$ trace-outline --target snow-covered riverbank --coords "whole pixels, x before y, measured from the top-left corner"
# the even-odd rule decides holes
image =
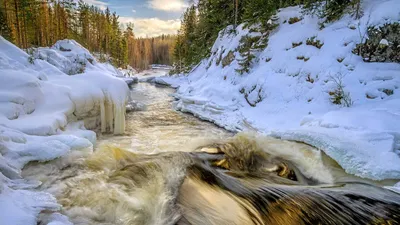
[[[123,133],[125,126],[125,105],[127,100],[128,88],[124,81],[115,77],[117,70],[110,65],[100,63],[85,49],[73,40],[65,40],[57,42],[53,47],[36,49],[29,55],[4,39],[0,36],[0,209],[0,224],[36,224],[38,214],[43,210],[56,211],[61,207],[50,194],[32,190],[39,185],[41,181],[25,181],[20,174],[21,170],[29,161],[48,161],[62,156],[72,151],[91,152],[96,139],[96,133],[87,129],[99,128],[102,132]],[[68,220],[55,212],[51,218],[62,223],[68,224]]]
[[[400,63],[367,63],[359,56],[352,53],[357,44],[361,42],[369,26],[380,26],[387,23],[400,22],[400,2],[396,0],[381,1],[369,0],[363,2],[363,16],[357,21],[348,14],[335,23],[325,24],[325,28],[320,29],[319,18],[301,14],[300,7],[292,7],[280,10],[276,23],[280,25],[269,36],[268,47],[257,53],[249,73],[240,75],[235,70],[239,68],[238,61],[241,57],[237,50],[242,37],[246,35],[260,35],[238,26],[236,35],[232,32],[221,32],[212,49],[212,54],[186,76],[178,76],[157,78],[160,83],[168,83],[178,88],[176,95],[178,99],[176,108],[213,122],[230,130],[258,131],[279,138],[307,143],[321,149],[338,162],[347,172],[361,177],[375,180],[390,179],[400,179],[400,74]],[[344,88],[344,93],[351,97],[350,107],[333,104],[331,95],[335,94],[339,82]],[[295,17],[300,18],[299,22],[292,24],[286,22]],[[322,46],[313,44],[318,41]]]

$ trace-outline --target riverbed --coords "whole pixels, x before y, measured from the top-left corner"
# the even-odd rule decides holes
[[[173,89],[146,83],[139,83],[132,87],[130,99],[142,105],[126,115],[126,130],[124,135],[99,135],[93,154],[89,148],[73,152],[62,158],[45,163],[31,163],[24,168],[23,174],[24,178],[40,180],[43,184],[38,188],[54,195],[63,207],[60,212],[68,217],[73,224],[245,224],[309,224],[314,221],[323,224],[327,221],[338,222],[392,221],[393,217],[399,215],[390,211],[400,205],[400,196],[380,187],[384,185],[392,185],[398,181],[387,180],[379,182],[363,179],[347,174],[340,166],[321,151],[305,144],[264,137],[257,134],[235,134],[187,114],[173,110]],[[280,211],[272,208],[268,211],[272,197],[265,193],[273,193],[273,198],[285,203]],[[320,203],[321,215],[305,215],[297,207],[301,207],[309,213],[317,206],[316,202]],[[40,220],[45,224],[51,212],[43,212]],[[335,215],[342,209],[334,204],[341,204],[349,214]],[[363,215],[378,208],[378,214]],[[287,201],[281,200],[282,195],[288,197]],[[333,197],[340,202],[332,202]],[[352,212],[346,207],[355,208]],[[377,203],[368,203],[371,199]],[[384,214],[389,211],[392,216]],[[351,194],[357,197],[346,197]]]

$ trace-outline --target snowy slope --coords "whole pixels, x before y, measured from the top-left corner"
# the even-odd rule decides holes
[[[127,100],[128,88],[124,81],[114,76],[115,69],[109,65],[98,63],[90,53],[76,42],[71,40],[58,41],[52,48],[40,48],[34,51],[33,56],[27,54],[1,37],[0,38],[0,209],[0,224],[37,224],[37,216],[42,211],[56,212],[61,208],[50,194],[31,190],[40,185],[40,182],[24,180],[20,174],[22,168],[30,161],[46,161],[58,158],[72,151],[91,152],[96,139],[96,134],[92,131],[85,129],[100,127],[103,132],[107,131],[119,134],[124,133],[125,115],[125,104]],[[54,213],[48,219],[50,223],[59,224],[69,224],[68,219],[58,213]],[[67,74],[67,68],[77,68],[85,64],[83,71],[70,72],[71,76]]]
[[[315,146],[323,150],[334,159],[348,172],[362,177],[376,180],[389,179],[400,179],[400,82],[400,64],[392,63],[367,63],[351,52],[365,35],[368,26],[376,26],[400,21],[400,0],[364,0],[363,5],[363,17],[357,21],[348,14],[335,23],[326,24],[324,29],[319,29],[319,18],[301,14],[301,7],[292,7],[283,9],[278,12],[277,28],[269,36],[268,47],[257,53],[249,74],[240,75],[234,70],[238,68],[238,61],[241,57],[237,50],[241,38],[245,35],[257,35],[239,25],[236,33],[222,31],[214,44],[210,58],[204,59],[198,67],[184,78],[158,78],[164,82],[180,86],[176,95],[179,100],[176,105],[177,109],[189,112],[231,130],[259,131],[280,138],[304,142]],[[333,80],[341,80],[353,103],[351,107],[346,107],[332,103],[330,94],[338,87]],[[233,52],[234,60],[226,67],[220,62]],[[307,44],[307,40],[319,41],[324,44],[320,48]],[[287,23],[291,17],[303,18],[299,22],[292,24]]]
[[[14,127],[27,133],[41,135],[55,134],[57,130],[65,127],[68,121],[86,119],[85,124],[88,128],[94,128],[101,123],[102,131],[108,129],[117,133],[122,133],[124,129],[124,117],[121,113],[124,109],[128,90],[127,85],[121,80],[113,76],[115,69],[106,64],[98,63],[88,51],[74,41],[70,40],[59,41],[51,48],[38,48],[34,54],[39,59],[35,59],[5,40],[0,38],[0,68],[2,73],[0,86],[1,90],[0,99],[0,123],[10,127]],[[66,68],[74,68],[78,65],[82,65],[84,61],[84,73],[68,76],[65,72]],[[75,61],[79,57],[81,61]],[[63,51],[57,49],[62,47]],[[116,122],[114,125],[114,117]]]

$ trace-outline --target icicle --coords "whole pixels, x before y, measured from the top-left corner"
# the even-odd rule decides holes
[[[100,103],[101,125],[101,132],[106,132],[107,128],[106,116],[105,105],[105,99],[103,99]]]
[[[123,104],[115,104],[114,107],[114,134],[123,134],[125,130],[125,105]]]
[[[103,102],[100,106],[101,115],[101,132],[108,132],[106,131],[116,134],[123,134],[125,130],[125,115],[126,111],[125,106],[126,98],[121,101],[116,100],[109,96],[105,93],[104,101]]]
[[[113,133],[114,118],[114,114],[113,107],[114,105],[112,101],[107,100],[106,103],[106,119],[107,127],[111,133],[112,131]]]

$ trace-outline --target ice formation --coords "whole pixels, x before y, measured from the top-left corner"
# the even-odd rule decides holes
[[[2,77],[0,99],[5,100],[0,103],[0,113],[8,118],[1,122],[10,127],[14,127],[27,133],[42,135],[54,134],[65,126],[69,121],[84,120],[88,128],[95,128],[101,125],[103,132],[109,131],[119,134],[124,133],[124,107],[127,100],[128,87],[124,81],[115,77],[110,65],[98,63],[90,53],[76,42],[71,40],[58,41],[52,48],[37,48],[32,57],[27,54],[2,38],[0,38],[0,68],[2,72]],[[72,67],[76,64],[80,64],[83,60],[85,67],[84,73],[68,76],[65,72],[65,66]],[[106,109],[105,117],[101,117],[102,104]],[[35,56],[31,64],[28,59]],[[75,61],[80,57],[82,61]]]
[[[118,70],[108,64],[99,63],[89,52],[73,40],[64,40],[57,42],[52,48],[38,48],[29,55],[0,36],[0,209],[0,224],[36,224],[38,214],[44,210],[55,212],[61,207],[50,194],[31,190],[41,184],[40,182],[22,180],[20,173],[25,164],[31,161],[49,161],[60,157],[72,151],[91,152],[96,139],[96,134],[88,129],[100,128],[102,132],[111,132],[115,134],[124,134],[125,125],[125,106],[128,95],[128,87],[124,80],[116,77]],[[47,220],[49,224],[69,224],[68,219],[57,213],[53,213]]]

